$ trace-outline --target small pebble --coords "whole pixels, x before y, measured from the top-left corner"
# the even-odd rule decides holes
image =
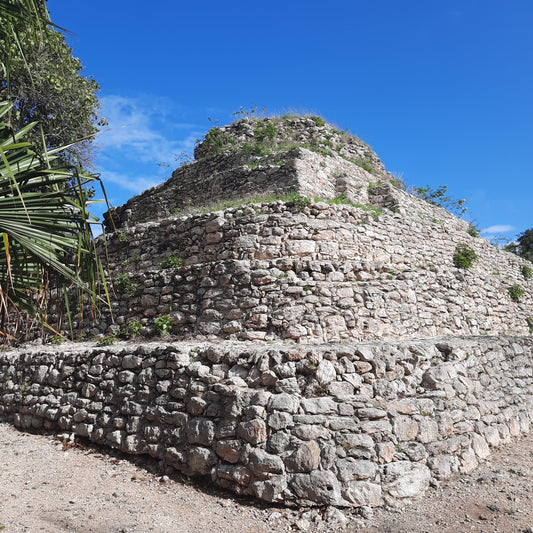
[[[311,526],[311,524],[308,520],[304,519],[300,519],[296,521],[294,525],[298,528],[299,531],[308,531]]]

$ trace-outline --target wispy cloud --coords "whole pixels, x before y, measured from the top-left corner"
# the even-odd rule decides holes
[[[106,188],[111,205],[119,205],[126,202],[131,195],[140,193],[168,179],[172,171],[180,165],[183,159],[182,154],[191,155],[197,138],[203,133],[200,127],[187,121],[185,117],[191,113],[168,99],[155,96],[126,97],[115,95],[101,97],[102,112],[109,124],[109,130],[102,133],[96,138],[99,145],[96,163]]]
[[[512,226],[503,224],[505,225],[494,225],[487,228],[481,230],[481,233],[486,234],[508,233],[515,230],[513,229],[516,229]]]
[[[105,183],[113,183],[135,194],[138,194],[145,190],[155,186],[162,181],[162,178],[158,176],[153,176],[149,177],[141,175],[139,176],[134,176],[110,170],[102,169],[101,172],[101,176]]]
[[[102,115],[106,117],[110,129],[99,136],[98,141],[102,148],[102,152],[107,156],[117,153],[122,157],[128,157],[145,163],[152,162],[158,163],[172,161],[175,155],[184,152],[190,152],[194,145],[194,141],[198,134],[195,125],[179,120],[180,111],[175,104],[165,99],[147,96],[133,98],[113,95],[101,97]]]

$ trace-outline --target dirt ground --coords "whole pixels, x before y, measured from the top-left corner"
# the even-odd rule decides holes
[[[0,424],[0,530],[9,533],[32,532],[142,533],[146,532],[167,533],[265,533],[299,531],[317,532],[338,531],[370,533],[385,532],[428,532],[533,533],[533,470],[533,433],[518,442],[496,451],[476,471],[430,489],[419,502],[400,510],[392,511],[363,508],[359,512],[333,509],[291,509],[260,505],[214,488],[206,482],[191,482],[181,477],[168,477],[158,472],[158,463],[146,458],[131,458],[85,443],[63,442],[50,436],[21,432],[7,424]]]

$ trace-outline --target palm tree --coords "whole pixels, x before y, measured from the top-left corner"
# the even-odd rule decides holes
[[[17,337],[19,326],[25,322],[20,313],[29,313],[46,326],[49,301],[54,300],[57,309],[63,307],[70,321],[72,303],[67,296],[75,290],[75,302],[81,307],[85,301],[93,311],[99,299],[98,288],[104,280],[102,265],[97,254],[91,226],[96,220],[89,214],[92,192],[91,186],[98,178],[62,163],[59,156],[68,146],[51,150],[31,145],[26,139],[37,123],[32,123],[15,132],[11,124],[10,115],[16,108],[16,103],[0,102],[0,335],[12,339]],[[0,0],[0,11],[2,22],[0,37],[5,53],[0,58],[0,72],[9,81],[10,51],[20,45],[17,29],[23,19],[25,31],[34,27],[36,40],[46,34],[38,29],[50,23],[44,0]]]

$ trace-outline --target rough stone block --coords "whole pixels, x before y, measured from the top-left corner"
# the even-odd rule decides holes
[[[264,421],[260,419],[256,419],[245,422],[243,422],[238,425],[237,432],[239,436],[255,446],[265,441],[267,437],[266,425]]]
[[[317,469],[320,463],[320,448],[315,441],[311,441],[302,445],[288,457],[284,460],[286,468],[288,472],[310,472]]]
[[[329,471],[315,471],[308,474],[295,474],[291,476],[289,483],[290,486],[301,499],[314,503],[330,505],[342,505],[343,501],[341,493],[341,486],[335,475]]]
[[[383,490],[394,498],[402,499],[407,498],[415,498],[423,493],[428,488],[431,475],[429,468],[427,466],[417,463],[412,463],[409,461],[398,461],[383,466],[383,479],[384,483]]]

